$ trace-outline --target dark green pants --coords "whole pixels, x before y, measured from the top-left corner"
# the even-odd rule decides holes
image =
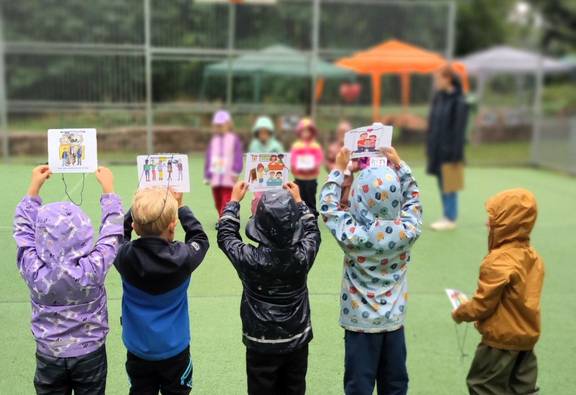
[[[478,347],[467,378],[467,383],[470,395],[511,395],[538,394],[538,389],[536,385],[537,377],[537,360],[533,351],[515,351],[496,349],[481,343]]]

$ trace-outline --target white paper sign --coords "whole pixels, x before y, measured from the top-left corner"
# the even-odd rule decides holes
[[[177,192],[190,192],[189,168],[187,155],[166,153],[168,154],[141,155],[137,156],[137,164],[139,183],[139,188],[143,188],[156,186],[165,187],[169,187],[173,189]]]
[[[96,129],[91,128],[87,129],[48,129],[48,162],[51,173],[88,173],[95,172],[98,166],[97,155],[97,150]]]
[[[468,301],[468,297],[462,292],[458,290],[454,289],[445,289],[445,291],[450,301],[453,308],[453,310],[456,310],[459,306]]]
[[[315,159],[314,155],[307,154],[303,154],[298,156],[296,162],[296,166],[298,170],[302,171],[306,171],[313,170],[315,167]]]
[[[367,126],[354,129],[346,133],[344,143],[345,147],[351,151],[351,158],[380,156],[379,149],[382,148],[391,146],[393,127],[379,123],[375,123],[370,126]]]
[[[370,165],[368,165],[372,168],[375,168],[386,167],[388,162],[386,157],[371,157],[370,160]]]
[[[289,180],[290,168],[290,154],[282,153],[248,153],[246,156],[246,171],[245,180],[249,185],[249,190],[253,192],[260,192],[282,188],[281,186]]]

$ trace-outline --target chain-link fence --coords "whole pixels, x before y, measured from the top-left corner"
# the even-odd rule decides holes
[[[144,150],[156,150],[153,129],[168,126],[205,127],[209,122],[209,114],[224,105],[235,113],[237,128],[246,129],[255,116],[262,113],[278,116],[313,114],[322,122],[333,127],[339,117],[357,118],[359,123],[371,120],[371,87],[367,77],[336,73],[328,78],[319,74],[320,67],[330,67],[338,59],[390,39],[399,39],[452,58],[455,6],[453,1],[307,0],[291,0],[230,2],[211,0],[102,0],[95,2],[72,0],[28,0],[1,3],[0,68],[0,127],[3,131],[3,155],[22,155],[23,138],[51,127],[95,127],[100,130],[117,132],[122,129],[139,129],[147,142]],[[430,77],[414,76],[410,87],[414,109],[423,108],[430,98]],[[400,82],[398,77],[390,76],[382,80],[383,104],[394,111],[400,101]],[[341,91],[343,81],[353,81],[359,86],[359,96],[352,105],[343,101]],[[259,55],[257,65],[250,64],[250,56]],[[242,70],[247,64],[255,69]]]

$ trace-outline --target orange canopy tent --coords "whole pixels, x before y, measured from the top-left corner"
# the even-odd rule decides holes
[[[465,66],[457,62],[451,62],[436,53],[396,40],[389,40],[367,50],[356,52],[352,56],[343,58],[337,61],[337,65],[354,71],[359,74],[371,75],[372,87],[373,120],[377,120],[380,116],[381,98],[381,78],[383,74],[397,74],[401,77],[402,95],[402,104],[406,107],[410,100],[410,75],[414,73],[425,74],[433,73],[448,63],[461,77],[464,89],[468,91],[468,80]]]

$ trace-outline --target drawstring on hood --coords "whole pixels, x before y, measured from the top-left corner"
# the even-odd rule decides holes
[[[350,212],[355,219],[363,225],[370,226],[377,220],[394,220],[400,215],[402,196],[401,186],[397,175],[390,167],[382,167],[380,168],[368,168],[361,171],[352,186]]]
[[[47,264],[55,263],[56,264],[67,261],[74,261],[89,254],[93,247],[93,229],[90,218],[77,206],[69,202],[57,202],[45,205],[39,208],[36,223],[35,238],[36,250],[40,259]]]
[[[290,194],[284,190],[266,191],[258,203],[255,214],[249,221],[246,227],[246,234],[251,240],[269,247],[280,248],[288,248],[295,244],[301,237],[302,227],[298,208],[296,203]]]
[[[504,244],[515,241],[523,242],[530,240],[530,234],[535,224],[537,216],[537,205],[535,197],[531,192],[525,189],[519,188],[504,191],[490,198],[486,203],[486,209],[488,213],[490,230],[489,235],[489,249],[491,250],[499,247]]]

